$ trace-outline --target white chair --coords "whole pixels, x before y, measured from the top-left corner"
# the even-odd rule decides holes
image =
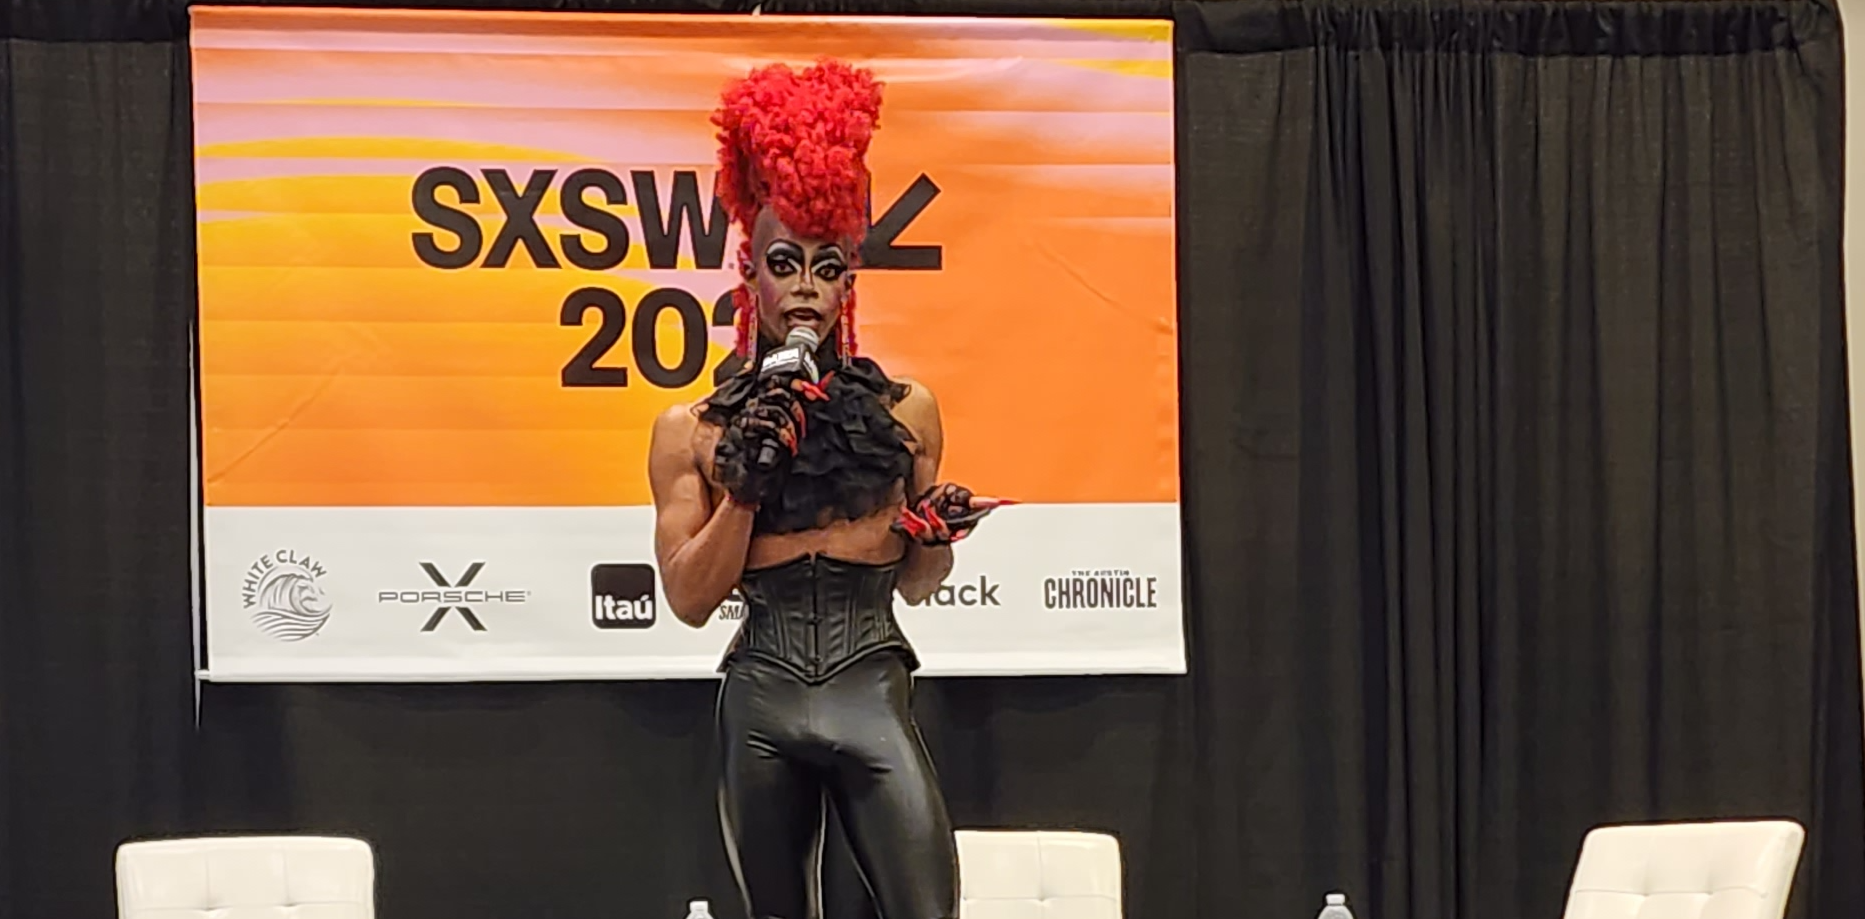
[[[306,836],[228,836],[128,842],[119,847],[116,859],[119,919],[374,919],[374,861],[370,845],[358,839]]]
[[[1122,868],[1119,844],[1113,836],[1099,833],[1064,831],[958,830],[956,836],[961,886],[960,919],[1122,919]]]
[[[1575,870],[1564,919],[1782,919],[1805,836],[1804,828],[1791,821],[1733,821],[1597,827],[1587,835]]]

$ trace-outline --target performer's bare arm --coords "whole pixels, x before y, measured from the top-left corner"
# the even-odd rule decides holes
[[[658,416],[652,432],[649,455],[649,478],[656,510],[656,554],[669,605],[676,618],[696,628],[704,625],[742,576],[752,533],[755,512],[726,498],[715,510],[711,501],[709,485],[697,461],[694,446],[700,422],[688,406],[674,406]]]
[[[907,494],[910,500],[938,483],[943,447],[943,434],[939,406],[931,390],[922,384],[913,381],[910,391],[894,409],[895,416],[910,432],[917,445],[912,478],[907,484]],[[953,565],[952,546],[928,546],[911,542],[897,582],[897,591],[908,603],[919,603],[929,599],[951,572]]]

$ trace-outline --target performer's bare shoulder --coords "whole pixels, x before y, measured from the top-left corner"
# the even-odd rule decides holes
[[[718,503],[707,465],[701,462],[701,442],[714,443],[718,436],[718,427],[702,422],[693,404],[679,404],[664,410],[655,420],[650,437],[648,470],[650,488],[656,511],[656,551],[663,564],[702,529],[711,517]]]
[[[716,478],[712,470],[711,458],[721,433],[720,427],[701,418],[706,403],[702,402],[676,404],[662,411],[653,424],[650,441],[650,479],[654,477],[655,469],[664,464],[670,467],[664,471],[671,472],[673,465],[689,466],[707,487],[708,506],[716,506],[719,497]]]
[[[943,430],[939,406],[933,391],[923,383],[909,378],[902,378],[896,381],[907,388],[906,394],[892,409],[893,416],[907,431],[915,457],[914,473],[911,481],[904,484],[906,495],[918,494],[936,483],[943,450]]]

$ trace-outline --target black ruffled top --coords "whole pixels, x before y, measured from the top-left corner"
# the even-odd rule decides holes
[[[761,534],[784,534],[820,528],[834,521],[863,519],[897,500],[897,489],[909,478],[914,462],[908,430],[895,419],[890,410],[909,392],[907,387],[890,379],[875,361],[860,357],[844,361],[826,344],[818,355],[827,401],[802,400],[807,427],[777,500],[760,503],[753,530]],[[699,417],[705,422],[723,426],[741,410],[758,387],[753,361],[718,387],[706,401]]]

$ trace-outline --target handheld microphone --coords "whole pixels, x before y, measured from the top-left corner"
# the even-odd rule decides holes
[[[820,381],[819,369],[814,354],[820,345],[820,337],[809,327],[797,327],[789,332],[783,346],[770,351],[761,360],[758,372],[760,379],[780,375],[800,375],[813,384]]]
[[[820,344],[820,337],[809,327],[796,327],[789,332],[783,346],[767,353],[759,363],[758,376],[761,382],[780,376],[800,376],[813,384],[820,382],[820,370],[815,358],[815,353]],[[760,450],[756,464],[761,471],[768,471],[775,468],[780,458],[779,445],[767,442]]]

